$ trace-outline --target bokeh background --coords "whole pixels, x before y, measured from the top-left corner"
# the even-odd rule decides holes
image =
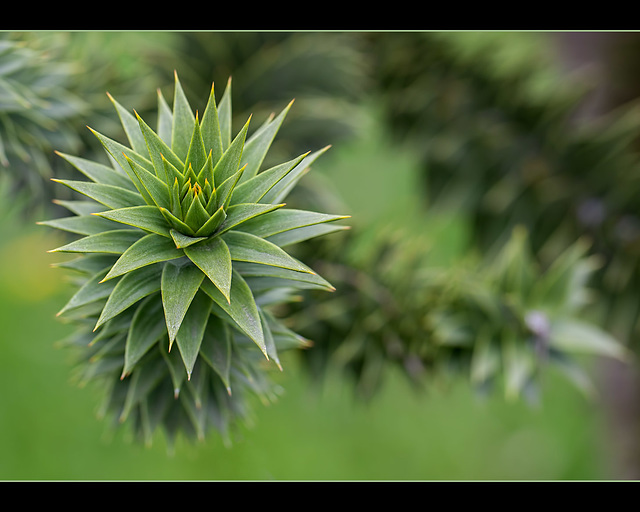
[[[634,366],[588,358],[585,363],[599,393],[591,399],[553,373],[543,376],[541,401],[536,406],[494,394],[479,400],[465,379],[419,392],[407,383],[399,369],[389,368],[383,387],[367,402],[355,396],[351,380],[331,368],[319,386],[295,352],[283,357],[284,372],[273,372],[283,391],[276,405],[255,404],[252,425],[242,426],[229,447],[213,434],[203,443],[180,442],[170,454],[161,438],[150,447],[140,446],[96,418],[97,390],[70,383],[71,354],[56,345],[71,329],[54,318],[71,291],[63,272],[49,266],[60,259],[46,251],[60,245],[60,235],[35,224],[57,211],[52,199],[65,192],[51,186],[50,177],[70,172],[55,158],[54,150],[87,155],[98,150],[85,125],[118,139],[120,125],[105,91],[146,118],[153,116],[158,88],[171,97],[175,69],[194,108],[202,109],[212,82],[222,85],[233,76],[234,111],[240,121],[252,111],[258,119],[296,99],[271,155],[276,160],[332,144],[312,170],[335,195],[340,212],[352,214],[355,227],[394,228],[428,237],[439,261],[452,264],[473,252],[482,255],[504,240],[516,223],[528,226],[535,252],[550,262],[561,248],[588,233],[608,263],[596,280],[598,321],[634,350],[637,336],[640,187],[637,159],[640,36],[632,33],[390,32],[6,32],[0,34],[0,77],[13,77],[24,89],[0,88],[1,177],[0,238],[0,480],[588,480],[637,478],[640,474],[640,395]]]

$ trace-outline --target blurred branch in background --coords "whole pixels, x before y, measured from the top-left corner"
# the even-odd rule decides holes
[[[29,35],[18,35],[2,33],[0,37],[0,161],[2,176],[7,187],[10,178],[12,195],[21,192],[25,206],[38,207],[46,200],[50,200],[48,179],[58,174],[53,151],[57,149],[73,151],[80,149],[81,142],[76,123],[80,116],[87,113],[88,105],[72,90],[72,81],[78,70],[77,66],[65,58],[62,39],[52,34],[47,37],[34,38]]]
[[[363,251],[358,239],[341,238],[308,246],[303,257],[326,275],[337,289],[330,297],[324,298],[313,292],[286,316],[297,331],[318,345],[302,354],[311,375],[321,379],[333,368],[340,368],[352,379],[359,397],[369,401],[379,391],[391,366],[397,366],[418,390],[466,379],[481,394],[498,390],[509,400],[524,398],[532,403],[539,403],[541,381],[546,370],[559,372],[588,396],[593,397],[595,390],[581,365],[579,354],[588,354],[630,361],[626,349],[608,334],[579,317],[591,298],[586,282],[599,263],[585,255],[587,248],[582,241],[567,249],[546,271],[542,271],[530,252],[526,230],[515,229],[509,240],[492,262],[464,258],[452,266],[442,267],[430,261],[428,242],[424,237],[377,233],[374,243]]]
[[[630,80],[620,80],[634,65],[625,63],[621,43],[628,49],[633,48],[633,35],[587,34],[554,35],[534,33],[432,33],[424,34],[378,34],[373,37],[377,59],[378,83],[383,84],[387,100],[387,120],[399,140],[411,139],[422,156],[427,211],[442,209],[464,210],[469,215],[477,247],[489,257],[502,246],[514,225],[523,224],[529,232],[533,251],[546,267],[553,264],[559,253],[585,234],[592,239],[591,253],[603,257],[603,265],[591,281],[599,296],[590,309],[601,325],[638,351],[640,297],[637,292],[640,276],[638,264],[640,204],[637,143],[640,124],[637,96]],[[635,391],[629,399],[629,389],[637,389],[637,379],[633,377],[611,389],[605,403],[626,396],[622,403],[626,444],[619,452],[638,454],[638,426],[637,409],[639,400]],[[625,476],[638,476],[638,455],[632,455],[631,468],[624,471]],[[570,58],[575,69],[569,74],[564,68]]]
[[[631,343],[638,328],[636,313],[640,304],[636,291],[638,280],[637,254],[640,231],[633,229],[637,222],[640,167],[634,146],[640,125],[640,113],[635,105],[627,105],[618,112],[576,122],[575,114],[588,90],[561,72],[548,57],[554,48],[552,40],[543,34],[414,33],[394,35],[390,43],[383,33],[375,39],[379,78],[387,97],[387,120],[397,138],[411,139],[422,156],[425,204],[429,209],[449,208],[463,210],[471,217],[473,234],[480,249],[487,254],[505,242],[514,226],[522,223],[530,233],[533,250],[548,264],[576,239],[588,234],[594,241],[593,251],[606,259],[598,278],[598,287],[607,298],[601,317],[615,333]],[[617,307],[620,300],[629,305],[625,308]],[[400,65],[402,53],[408,65]]]

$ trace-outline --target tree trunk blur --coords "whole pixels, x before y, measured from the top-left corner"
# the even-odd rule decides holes
[[[593,83],[594,88],[576,115],[576,122],[601,115],[629,101],[640,98],[640,66],[638,56],[640,52],[640,33],[572,32],[555,34],[561,62],[568,73],[584,73],[586,79]],[[613,451],[611,472],[614,479],[640,479],[640,376],[636,365],[607,360],[601,363],[598,374],[601,382],[601,404],[606,414],[607,440]]]

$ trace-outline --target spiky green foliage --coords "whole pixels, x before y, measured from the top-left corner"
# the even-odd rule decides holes
[[[313,348],[300,353],[310,373],[320,380],[338,368],[355,381],[355,390],[360,398],[371,399],[380,388],[388,371],[398,371],[418,388],[461,378],[482,393],[501,388],[506,398],[537,399],[545,370],[559,371],[585,393],[592,394],[594,389],[581,360],[583,354],[629,360],[628,350],[611,336],[582,317],[584,308],[592,298],[586,282],[599,263],[586,255],[588,247],[583,240],[571,247],[548,268],[544,269],[532,257],[526,230],[517,228],[504,248],[485,262],[462,261],[445,268],[432,262],[430,252],[423,238],[383,234],[372,242],[348,232],[344,237],[308,243],[305,252],[319,270],[336,285],[338,292],[308,301],[309,307],[287,316],[291,327],[313,341]]]
[[[266,399],[273,395],[263,362],[269,360],[279,365],[278,351],[303,345],[305,341],[280,323],[268,309],[273,303],[288,299],[288,290],[300,288],[334,289],[330,284],[307,266],[284,251],[281,247],[337,229],[330,224],[345,217],[284,208],[283,200],[323,149],[262,170],[262,162],[291,105],[268,119],[249,136],[249,121],[232,137],[231,116],[231,80],[218,104],[213,85],[202,117],[192,111],[176,73],[172,109],[159,93],[157,131],[111,97],[121,120],[129,147],[94,131],[106,150],[110,165],[60,154],[90,180],[56,180],[87,197],[83,200],[63,202],[75,215],[42,223],[82,236],[52,252],[77,253],[80,257],[59,265],[77,271],[79,288],[58,315],[79,323],[80,329],[69,343],[86,347],[79,377],[82,382],[103,379],[108,390],[104,410],[123,420],[131,417],[135,433],[148,440],[160,424],[171,438],[178,430],[202,438],[211,426],[226,435],[230,425],[245,414],[248,390]]]

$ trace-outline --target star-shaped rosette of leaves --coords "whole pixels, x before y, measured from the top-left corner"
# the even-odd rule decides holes
[[[176,343],[189,379],[203,347],[212,347],[219,337],[221,324],[251,339],[267,358],[279,363],[272,330],[277,323],[264,306],[271,303],[274,290],[305,288],[334,289],[329,283],[283,249],[287,245],[345,228],[333,223],[346,216],[283,208],[286,196],[325,148],[265,169],[261,168],[270,146],[293,101],[249,135],[250,118],[233,138],[230,79],[218,105],[213,86],[202,116],[192,110],[176,74],[172,109],[159,91],[157,130],[153,130],[135,111],[130,112],[111,97],[126,134],[128,146],[94,131],[107,153],[110,165],[66,154],[59,154],[90,180],[55,180],[84,196],[81,200],[57,201],[76,215],[41,223],[82,236],[51,252],[79,253],[80,257],[61,265],[90,274],[58,315],[90,324],[97,337],[125,321],[126,338],[121,377],[129,376],[152,347],[166,341],[169,352]],[[161,311],[165,322],[148,321],[159,316],[151,310]]]

